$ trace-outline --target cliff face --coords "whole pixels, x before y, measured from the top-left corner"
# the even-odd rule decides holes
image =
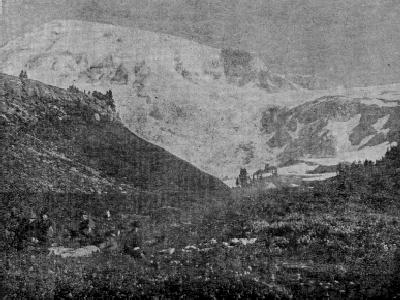
[[[141,191],[151,191],[155,193],[166,191],[180,194],[191,195],[192,199],[209,198],[229,195],[228,188],[217,179],[197,169],[193,166],[162,149],[138,137],[123,126],[115,112],[102,100],[82,92],[70,93],[63,89],[31,80],[21,80],[16,77],[0,74],[1,178],[1,192],[11,192],[16,190],[38,192],[64,192],[87,193],[120,192],[126,194]]]

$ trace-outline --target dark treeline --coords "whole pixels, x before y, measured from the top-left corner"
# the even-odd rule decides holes
[[[337,189],[344,194],[356,194],[360,196],[364,199],[370,197],[386,199],[394,199],[400,194],[400,150],[399,146],[395,146],[388,150],[383,158],[375,163],[367,160],[363,162],[355,162],[349,165],[340,164],[337,169],[338,175],[336,178]]]
[[[337,176],[322,182],[312,183],[313,187],[312,194],[318,198],[325,198],[330,201],[342,200],[347,201],[360,201],[378,210],[399,207],[400,202],[398,201],[400,194],[400,150],[399,146],[392,146],[386,153],[382,159],[375,162],[367,160],[362,162],[360,161],[349,164],[342,163],[337,166]]]
[[[105,101],[108,106],[110,106],[113,111],[115,111],[115,103],[113,97],[112,91],[110,90],[109,90],[104,94],[98,91],[93,91],[91,94],[89,90],[87,95],[91,95],[90,94],[94,97],[100,100]],[[67,89],[68,92],[74,93],[78,93],[82,92],[80,89],[74,85],[70,85]],[[86,91],[83,91],[83,93],[87,94],[86,93]]]
[[[271,209],[270,205],[277,206],[281,214],[293,213],[294,212],[305,213],[321,211],[342,211],[349,203],[365,205],[374,211],[398,212],[400,208],[400,146],[393,146],[386,153],[383,158],[375,162],[370,161],[356,162],[349,164],[342,163],[337,166],[337,176],[331,178],[324,181],[306,183],[299,188],[293,188],[285,187],[281,189],[272,190],[248,195],[248,200],[242,203],[249,210],[257,210],[257,214],[270,215],[277,214],[277,209]],[[240,190],[235,191],[241,196],[240,195]]]

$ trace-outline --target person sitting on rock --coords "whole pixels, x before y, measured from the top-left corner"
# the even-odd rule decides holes
[[[17,227],[16,226],[14,237],[14,246],[17,250],[21,250],[26,246],[26,242],[28,238],[30,228],[30,224],[29,219],[21,215],[18,215],[15,219]]]
[[[87,236],[90,232],[89,222],[89,218],[87,214],[84,211],[81,216],[81,220],[79,224],[79,229],[78,229],[80,234],[84,236]]]
[[[99,247],[101,249],[104,251],[112,252],[116,252],[120,250],[120,242],[119,231],[116,232],[116,233],[112,231],[107,231],[105,234],[105,241],[100,244]]]
[[[38,221],[36,213],[32,210],[30,212],[29,223],[32,224],[36,224],[37,220]]]
[[[15,247],[17,243],[17,232],[19,228],[21,221],[21,215],[18,211],[16,207],[14,207],[16,206],[12,207],[8,216],[6,219],[5,226],[5,233],[6,237],[9,242],[10,245]]]
[[[26,241],[28,240],[30,228],[31,222],[30,224],[30,219],[26,218],[23,214],[21,210],[16,208],[17,207],[12,207],[12,208],[6,223],[6,235],[9,241],[9,245],[18,250],[22,250],[26,245]]]
[[[90,219],[88,214],[84,212],[82,214],[81,220],[79,224],[79,233],[88,243],[93,237],[93,230],[95,226],[95,225],[92,219]]]
[[[141,258],[145,260],[147,260],[143,251],[142,247],[143,243],[143,239],[142,234],[140,229],[141,225],[139,221],[135,221],[130,224],[130,228],[128,232],[124,235],[122,243],[122,250],[124,254],[127,254],[135,258]]]
[[[52,223],[48,216],[47,209],[43,209],[40,214],[40,217],[37,224],[37,238],[40,243],[44,244],[48,242],[48,237],[53,235],[53,230]]]

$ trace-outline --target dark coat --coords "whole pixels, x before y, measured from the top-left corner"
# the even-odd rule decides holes
[[[143,252],[142,247],[143,242],[143,238],[141,234],[140,233],[133,230],[130,230],[122,239],[122,251],[125,253],[135,257],[140,257]]]

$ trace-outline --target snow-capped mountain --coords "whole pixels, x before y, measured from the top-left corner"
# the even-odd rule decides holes
[[[177,37],[134,29],[103,24],[77,21],[53,21],[9,43],[0,50],[0,64],[2,72],[15,75],[25,68],[29,77],[46,83],[65,87],[73,84],[85,91],[112,89],[121,120],[134,132],[146,139],[164,147],[174,154],[219,177],[233,178],[241,165],[251,170],[263,166],[265,162],[282,163],[303,159],[335,158],[348,153],[376,147],[371,151],[377,155],[382,155],[399,124],[394,119],[398,116],[397,95],[390,91],[390,101],[377,99],[385,87],[346,92],[346,96],[326,98],[333,91],[311,90],[325,88],[325,83],[319,78],[292,74],[284,75],[274,74],[256,57],[249,53],[237,50],[213,48]]]

